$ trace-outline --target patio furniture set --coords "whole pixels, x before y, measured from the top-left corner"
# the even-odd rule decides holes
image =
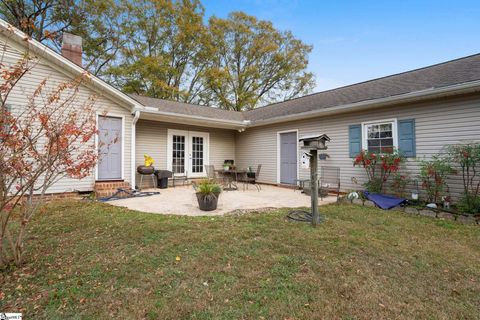
[[[224,164],[222,169],[215,169],[215,165],[205,165],[205,170],[208,180],[216,181],[221,185],[224,191],[232,191],[239,190],[239,183],[243,184],[244,191],[253,185],[259,191],[261,191],[261,185],[257,183],[262,166],[260,163],[255,171],[250,167],[247,169],[239,169],[235,167],[233,160],[225,160]],[[174,175],[171,171],[165,170],[156,170],[152,167],[138,166],[137,171],[141,176],[139,189],[142,189],[144,176],[150,176],[155,187],[166,188],[169,180],[174,188],[179,181],[184,185],[187,180],[187,176],[182,176]],[[336,193],[338,199],[340,187],[340,167],[320,166],[320,176],[318,180],[318,185],[319,195],[322,200],[331,191]],[[306,194],[310,194],[311,187],[310,184],[310,179],[296,179],[294,191],[299,190]]]
[[[262,164],[258,165],[258,166],[255,172],[251,168],[247,169],[238,169],[232,164],[224,165],[224,169],[215,169],[214,165],[206,165],[205,167],[208,179],[211,180],[218,181],[222,186],[224,191],[230,191],[239,190],[238,183],[243,183],[243,190],[248,189],[249,185],[254,185],[259,192],[261,190],[261,186],[257,182],[261,170]]]
[[[226,160],[222,169],[216,170],[213,165],[205,165],[205,169],[208,179],[217,181],[221,183],[223,190],[228,191],[239,190],[238,183],[243,183],[243,189],[248,188],[249,184],[256,187],[259,192],[261,190],[261,186],[256,183],[259,176],[262,164],[258,165],[257,170],[253,171],[251,168],[247,169],[237,169],[234,165],[232,160]],[[173,188],[181,181],[183,186],[188,179],[187,176],[173,174],[171,171],[165,170],[155,170],[153,166],[138,166],[137,171],[140,175],[140,180],[139,189],[143,189],[143,181],[145,176],[152,179],[153,186],[162,189],[167,187],[170,180]]]

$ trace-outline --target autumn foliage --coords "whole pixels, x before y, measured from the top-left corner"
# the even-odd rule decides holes
[[[32,86],[25,86],[25,75],[30,73],[39,62],[27,53],[23,58],[12,62],[12,58],[8,56],[8,44],[4,43],[0,53],[1,58],[0,65],[0,186],[0,266],[5,266],[12,261],[18,265],[22,263],[24,252],[24,243],[26,227],[41,206],[44,197],[52,186],[61,179],[68,178],[81,179],[91,174],[97,160],[94,135],[97,133],[94,108],[95,96],[79,99],[80,86],[88,80],[88,74],[83,74],[70,81],[58,82],[45,78],[37,84],[34,90],[27,90]],[[22,99],[11,99],[20,94],[24,95]]]

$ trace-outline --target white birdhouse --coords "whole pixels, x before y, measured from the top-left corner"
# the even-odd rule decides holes
[[[310,168],[310,164],[309,155],[307,153],[303,153],[300,160],[301,166],[301,168],[306,169]]]

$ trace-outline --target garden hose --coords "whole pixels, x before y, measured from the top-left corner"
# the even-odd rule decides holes
[[[288,213],[287,216],[288,219],[295,222],[304,222],[311,223],[313,219],[312,214],[310,211],[302,210],[293,210]],[[323,215],[319,215],[319,223],[323,223],[324,219]]]

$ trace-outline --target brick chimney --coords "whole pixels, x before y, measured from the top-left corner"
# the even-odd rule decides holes
[[[62,36],[62,44],[61,55],[78,65],[82,67],[82,37],[78,36],[64,32]]]

